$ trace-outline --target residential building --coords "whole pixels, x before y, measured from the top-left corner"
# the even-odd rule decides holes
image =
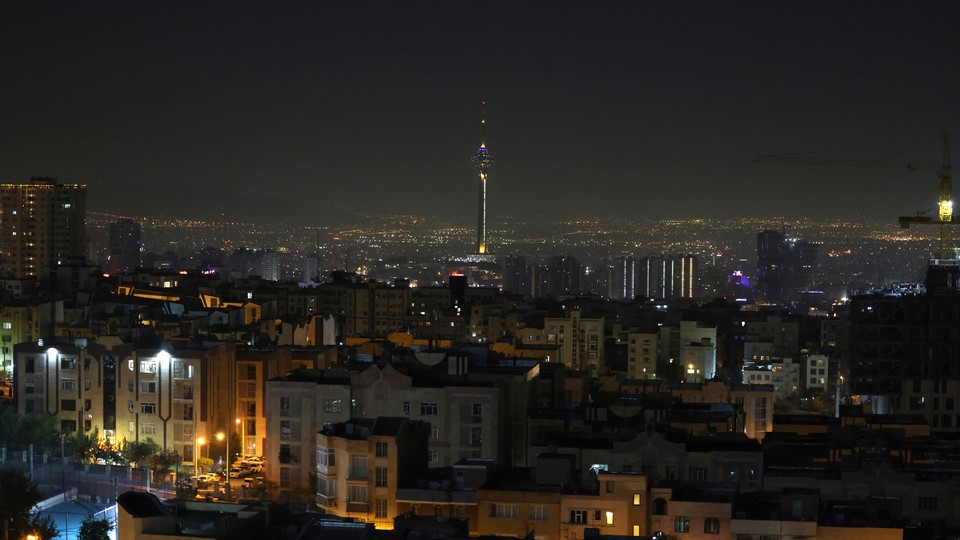
[[[427,444],[430,431],[430,424],[401,417],[379,417],[366,420],[354,419],[325,428],[316,435],[316,505],[328,513],[374,523],[378,529],[393,529],[393,519],[399,514],[397,499],[398,487],[423,475],[427,467]],[[289,420],[281,420],[280,462],[290,455],[283,442],[293,423]],[[285,485],[285,480],[281,470],[280,485]]]
[[[560,357],[557,361],[572,369],[584,371],[589,374],[596,375],[604,372],[603,360],[604,356],[604,318],[582,318],[580,310],[569,310],[563,318],[545,318],[544,323],[545,345],[557,345],[560,349]]]
[[[627,339],[628,344],[627,367],[627,377],[639,379],[656,378],[656,367],[659,350],[659,333],[652,329],[648,332],[629,332]]]
[[[142,230],[140,223],[128,218],[124,218],[111,223],[109,233],[109,250],[107,262],[105,269],[111,273],[124,272],[134,270],[140,265],[142,252],[141,234]]]
[[[162,447],[176,450],[186,463],[194,464],[200,439],[211,440],[218,431],[224,431],[234,426],[233,394],[229,380],[230,351],[223,346],[194,350],[169,348],[139,349],[112,336],[104,336],[82,348],[59,344],[24,343],[14,347],[16,359],[15,384],[17,391],[17,407],[20,414],[48,414],[54,416],[61,431],[68,433],[80,430],[87,433],[96,430],[107,443],[151,438]]]
[[[34,178],[28,183],[0,185],[0,243],[3,247],[0,256],[0,272],[17,277],[39,277],[42,268],[61,264],[71,257],[84,257],[86,253],[86,234],[85,229],[86,207],[86,186],[81,184],[61,184],[51,178]]]

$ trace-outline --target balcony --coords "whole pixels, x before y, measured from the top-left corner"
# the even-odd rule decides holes
[[[433,504],[450,503],[450,495],[449,491],[434,489],[402,488],[396,489],[396,498],[398,502],[403,502],[415,504],[429,503]]]
[[[335,508],[337,505],[336,495],[331,496],[319,494],[316,494],[316,504],[323,507],[330,508]]]
[[[369,480],[370,474],[368,469],[350,469],[348,476],[348,480]]]
[[[369,513],[369,502],[347,502],[347,507],[346,511],[349,513],[354,512],[365,513]]]
[[[279,457],[279,462],[282,464],[300,464],[300,456],[298,455],[287,454],[281,453]]]

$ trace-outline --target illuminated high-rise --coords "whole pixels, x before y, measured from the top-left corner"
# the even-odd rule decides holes
[[[2,245],[0,261],[0,272],[17,277],[36,277],[44,267],[65,263],[69,257],[83,257],[86,251],[85,214],[86,186],[81,184],[60,184],[53,178],[34,178],[28,183],[0,185],[0,241]]]
[[[124,218],[111,223],[109,231],[109,257],[107,267],[112,272],[121,272],[135,270],[141,263],[141,255],[142,247],[141,238],[142,228],[140,224],[131,219]]]
[[[492,163],[492,158],[485,144],[482,132],[481,139],[481,144],[476,153],[471,159],[478,171],[479,177],[478,218],[477,241],[477,254],[488,254],[488,249],[486,239],[486,190],[487,172]],[[481,129],[485,128],[485,111],[486,101],[482,102],[483,109],[481,116]]]
[[[781,301],[783,294],[784,237],[782,231],[772,230],[765,230],[757,234],[757,285],[764,299],[770,302],[777,302]]]

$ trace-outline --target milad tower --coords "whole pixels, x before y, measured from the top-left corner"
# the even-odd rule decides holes
[[[479,174],[479,180],[478,221],[476,254],[483,255],[488,253],[486,238],[486,190],[487,172],[492,164],[492,158],[485,144],[484,136],[485,134],[485,117],[486,101],[483,101],[481,111],[481,144],[476,153],[471,159]]]

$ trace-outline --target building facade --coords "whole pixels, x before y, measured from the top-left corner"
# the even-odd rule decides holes
[[[55,179],[35,178],[28,183],[0,185],[0,241],[2,245],[2,256],[0,260],[0,271],[16,277],[38,277],[42,268],[61,264],[71,257],[84,257],[86,253],[85,219],[86,215],[86,186],[81,184],[59,184]]]

